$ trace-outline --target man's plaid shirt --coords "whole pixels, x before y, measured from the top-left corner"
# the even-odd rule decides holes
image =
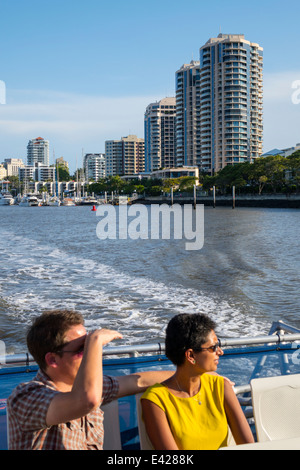
[[[103,412],[100,408],[94,411],[82,418],[54,426],[47,427],[46,422],[46,416],[49,405],[54,396],[59,392],[53,383],[43,372],[39,370],[35,378],[31,381],[17,386],[8,399],[7,404],[9,420],[9,449],[15,450],[101,450],[103,446],[104,433],[103,428]],[[119,390],[118,382],[114,377],[103,376],[103,390],[102,405],[109,402],[116,398]]]

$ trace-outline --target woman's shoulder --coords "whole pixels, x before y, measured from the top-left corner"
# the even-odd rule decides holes
[[[205,373],[204,375],[203,373],[201,380],[207,383],[208,386],[212,388],[219,388],[223,389],[224,387],[224,377],[221,376],[215,373]]]
[[[167,387],[163,384],[157,383],[146,390],[141,397],[141,400],[147,400],[155,404],[161,408],[165,413],[166,411],[167,404],[169,400],[169,395]]]
[[[143,394],[141,398],[146,398],[150,396],[151,395],[160,395],[166,392],[167,391],[167,387],[163,384],[161,383],[157,383],[153,385],[147,388],[147,389]]]

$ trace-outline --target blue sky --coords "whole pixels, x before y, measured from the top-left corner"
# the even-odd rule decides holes
[[[118,139],[131,133],[143,138],[143,117],[146,106],[151,102],[175,94],[175,73],[183,64],[199,58],[199,48],[211,37],[224,33],[242,33],[250,41],[259,43],[264,49],[264,151],[292,146],[300,141],[300,105],[292,102],[292,83],[300,79],[299,28],[300,3],[293,0],[265,0],[246,2],[231,0],[198,1],[154,0],[150,2],[133,0],[113,0],[109,2],[100,0],[0,0],[0,79],[6,83],[6,105],[0,105],[0,162],[9,157],[22,157],[26,162],[26,147],[29,139],[41,136],[50,141],[50,158],[62,156],[69,161],[72,172],[81,162],[82,152],[104,152],[104,141],[110,139]]]

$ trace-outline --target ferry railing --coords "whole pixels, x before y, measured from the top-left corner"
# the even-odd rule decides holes
[[[275,338],[266,341],[267,345],[273,342],[276,342],[275,339],[278,338],[279,343],[284,343],[286,337],[292,339],[295,335],[297,336],[300,332],[300,330],[281,321],[277,321],[272,323],[269,333],[269,336]],[[266,360],[268,356],[264,355],[260,357],[251,375],[250,381],[251,380],[260,376],[261,371],[265,365]],[[285,375],[289,373],[289,363],[287,353],[279,356],[281,374]],[[285,334],[287,331],[288,335]],[[297,339],[294,340],[297,341]]]
[[[253,370],[248,384],[234,387],[234,391],[238,397],[240,404],[245,407],[244,412],[246,417],[249,419],[253,418],[253,412],[251,392],[251,388],[250,383],[252,379],[260,377],[262,369],[264,368],[267,360],[267,355],[265,354],[259,358]],[[276,343],[297,342],[300,330],[281,321],[273,322],[265,342],[268,345]],[[284,375],[290,373],[288,356],[285,352],[283,355],[279,355],[280,366],[281,374]]]
[[[226,352],[226,348],[233,349],[236,347],[245,347],[249,346],[270,345],[274,344],[279,345],[283,344],[300,342],[300,330],[278,321],[273,323],[268,335],[253,337],[231,338],[221,338],[221,346]],[[151,344],[136,344],[124,346],[112,346],[104,347],[103,352],[103,357],[116,356],[124,356],[136,357],[142,354],[155,353],[158,355],[163,355],[165,351],[165,343],[153,343]],[[234,386],[234,391],[238,398],[247,419],[251,422],[253,415],[253,410],[250,390],[250,382],[253,378],[258,377],[267,359],[267,355],[263,355],[258,361],[254,369],[248,384],[238,386]],[[35,362],[32,356],[27,352],[22,354],[6,355],[0,355],[0,368],[9,364],[14,365],[22,364],[28,366]],[[288,357],[284,352],[281,367],[281,373],[285,374],[289,373],[288,368]],[[295,348],[300,347],[296,343]]]
[[[221,348],[244,346],[272,344],[291,343],[300,341],[300,330],[295,329],[292,331],[299,331],[296,333],[294,332],[286,334],[282,331],[283,324],[280,323],[281,330],[275,330],[275,334],[253,337],[231,338],[221,338]],[[137,344],[121,346],[111,346],[103,348],[103,356],[118,356],[127,355],[134,357],[144,353],[152,353],[163,354],[165,351],[165,343],[151,343],[149,344]],[[6,364],[15,364],[22,363],[29,364],[35,362],[32,356],[28,353],[19,353],[21,354],[4,355],[0,355],[0,365]]]

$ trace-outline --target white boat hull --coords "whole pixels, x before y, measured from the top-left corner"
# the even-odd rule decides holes
[[[0,200],[0,206],[4,206],[13,205],[14,203],[14,201],[12,200]]]
[[[76,205],[74,201],[71,199],[64,199],[62,203],[63,206],[74,206]]]
[[[61,204],[62,203],[58,200],[54,201],[49,201],[48,205],[51,206],[59,207]]]
[[[20,202],[19,206],[26,207],[34,207],[39,206],[39,203],[37,199],[36,200],[34,199],[24,199]]]
[[[0,198],[0,206],[7,205],[13,205],[14,203],[14,198],[11,196],[5,196],[1,195]]]

